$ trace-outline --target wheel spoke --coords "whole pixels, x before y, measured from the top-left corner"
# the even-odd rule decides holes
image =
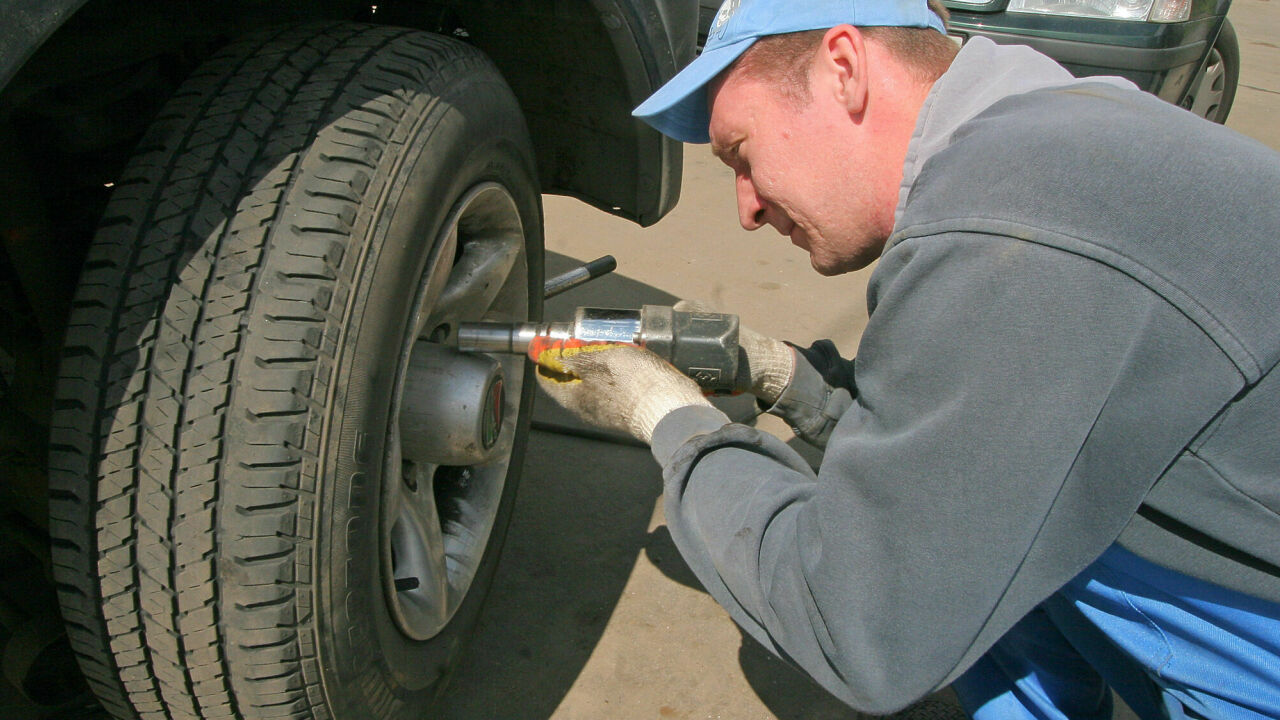
[[[502,236],[475,239],[464,245],[461,256],[449,275],[448,280],[431,313],[427,328],[433,328],[445,324],[453,324],[464,318],[481,316],[489,309],[509,278],[522,248],[522,241],[519,237]]]
[[[391,535],[394,564],[393,573],[394,591],[402,610],[415,627],[441,627],[448,619],[451,607],[445,544],[431,480],[436,467],[418,465],[407,459],[402,461],[401,487],[399,508]]]
[[[426,570],[432,580],[423,584],[438,607],[442,620],[447,602],[448,574],[445,559],[445,542],[441,529],[440,520],[431,479],[435,470],[434,466],[421,466],[406,462],[406,473],[412,473],[417,476],[416,489],[408,494],[406,508],[415,516],[422,529],[425,548]]]
[[[1224,96],[1226,71],[1224,62],[1220,54],[1215,49],[1211,54],[1208,63],[1192,86],[1192,100],[1190,110],[1194,113],[1202,117],[1213,119]]]

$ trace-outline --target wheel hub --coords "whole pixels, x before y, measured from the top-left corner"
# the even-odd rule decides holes
[[[400,422],[402,452],[405,457],[436,465],[472,465],[493,461],[504,414],[504,381],[502,365],[491,356],[466,353],[428,341],[417,341],[406,373]]]

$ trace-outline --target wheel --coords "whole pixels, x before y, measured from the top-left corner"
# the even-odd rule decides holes
[[[117,718],[422,718],[473,626],[505,534],[526,437],[533,384],[524,358],[460,354],[451,347],[458,321],[536,319],[541,311],[541,210],[527,129],[509,88],[480,52],[450,39],[403,29],[339,24],[288,28],[256,35],[221,52],[193,75],[157,120],[117,185],[85,265],[65,345],[52,438],[50,508],[59,600],[83,672],[106,708]]]
[[[1232,106],[1239,79],[1240,59],[1238,40],[1232,24],[1224,19],[1223,25],[1203,67],[1191,84],[1184,105],[1195,114],[1220,124],[1225,122]]]

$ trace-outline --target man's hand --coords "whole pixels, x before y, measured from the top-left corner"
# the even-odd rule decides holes
[[[646,443],[650,442],[654,427],[668,413],[681,407],[710,404],[695,382],[653,353],[633,345],[617,343],[587,343],[558,340],[537,342],[530,345],[529,356],[537,365],[538,382],[555,401],[587,423],[628,433]]]
[[[744,326],[739,326],[739,347],[740,351],[738,376],[735,382],[735,390],[752,394],[768,405],[774,405],[793,378],[796,360],[795,350],[781,341],[764,336]],[[716,312],[708,304],[694,300],[681,300],[675,304],[674,309],[687,312]]]

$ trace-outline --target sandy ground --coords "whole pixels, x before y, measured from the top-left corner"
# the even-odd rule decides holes
[[[710,718],[808,720],[858,716],[746,637],[698,585],[679,556],[664,525],[659,468],[645,449],[542,431],[534,434],[505,555],[477,637],[444,702],[440,717],[457,720]],[[866,319],[865,286],[870,271],[824,279],[812,271],[806,255],[772,232],[748,233],[738,227],[729,172],[702,147],[687,148],[683,196],[675,212],[654,227],[645,230],[563,197],[546,197],[548,274],[610,252],[619,260],[619,272],[551,302],[547,318],[564,318],[575,305],[635,306],[698,297],[741,315],[743,322],[764,333],[803,342],[829,336],[851,355]],[[1280,1],[1236,0],[1230,14],[1239,34],[1243,59],[1240,86],[1228,126],[1280,150]],[[910,717],[956,717],[945,694],[907,712]],[[535,416],[541,424],[569,422],[545,402]],[[768,418],[759,424],[790,440],[786,427]],[[749,402],[727,405],[734,417],[750,417]]]

